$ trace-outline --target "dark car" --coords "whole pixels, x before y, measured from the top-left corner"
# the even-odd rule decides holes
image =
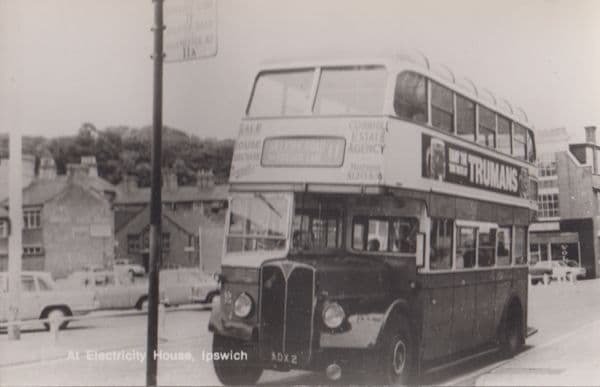
[[[551,280],[553,272],[552,268],[548,262],[539,261],[529,266],[529,275],[531,279],[531,283],[534,285],[540,282],[545,284],[549,284]]]

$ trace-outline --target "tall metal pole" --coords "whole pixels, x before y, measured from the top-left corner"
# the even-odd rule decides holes
[[[158,313],[159,291],[159,270],[161,251],[161,189],[161,185],[162,109],[163,52],[163,0],[154,0],[154,47],[153,60],[154,70],[153,93],[153,130],[152,153],[151,195],[150,208],[150,252],[149,273],[148,306],[146,373],[146,386],[157,386],[157,359],[155,355],[158,348]]]
[[[9,321],[19,321],[20,293],[22,262],[22,227],[23,222],[22,209],[22,140],[20,131],[13,129],[9,136],[9,214],[11,226],[10,228],[8,265],[9,277]],[[8,337],[12,340],[20,340],[20,325],[12,325],[8,327]]]

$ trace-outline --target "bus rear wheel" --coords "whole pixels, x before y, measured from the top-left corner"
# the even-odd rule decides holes
[[[501,352],[504,358],[509,358],[514,357],[521,349],[524,343],[522,320],[522,316],[517,307],[512,307],[504,323],[502,335],[500,342]]]
[[[411,383],[414,372],[415,364],[414,357],[415,351],[409,325],[404,318],[400,318],[397,324],[391,329],[388,332],[383,338],[380,349],[381,350],[379,375],[380,383],[388,385],[406,385]]]
[[[215,333],[213,336],[213,366],[216,374],[220,381],[225,385],[249,385],[256,384],[262,374],[263,370],[258,364],[258,355],[255,346],[250,343],[237,339],[223,336]],[[219,355],[240,354],[246,353],[245,359],[223,359]]]

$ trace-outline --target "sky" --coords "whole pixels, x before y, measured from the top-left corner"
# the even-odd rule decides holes
[[[442,63],[497,95],[524,109],[535,129],[566,127],[572,141],[584,140],[584,126],[600,124],[600,0],[428,0],[422,1],[376,0],[218,0],[218,52],[215,57],[184,63],[165,64],[163,123],[203,137],[234,138],[247,102],[253,78],[262,62],[284,59],[391,56],[405,49],[419,49],[433,61]],[[115,125],[144,126],[152,123],[152,41],[153,5],[151,0],[0,0],[0,131],[51,136],[75,134],[83,122],[90,122],[100,129]]]

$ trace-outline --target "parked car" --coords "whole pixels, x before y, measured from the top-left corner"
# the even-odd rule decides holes
[[[534,285],[540,282],[545,284],[549,284],[551,280],[553,274],[553,270],[547,261],[539,261],[529,266],[529,275],[531,279],[532,284]]]
[[[572,273],[574,273],[577,279],[581,278],[585,278],[587,274],[587,271],[585,267],[580,266],[578,262],[574,260],[566,260],[565,262],[570,269]]]
[[[214,297],[219,295],[219,286],[217,280],[211,276],[207,275],[203,275],[197,279],[199,280],[192,286],[192,302],[198,303],[211,304]]]
[[[21,271],[21,302],[19,308],[19,319],[23,320],[60,318],[87,313],[98,308],[98,299],[93,291],[76,291],[58,288],[49,273],[36,271]],[[0,274],[0,321],[4,322],[8,321],[9,313],[8,273],[4,272]],[[63,329],[67,327],[69,320],[62,322],[59,328]],[[44,323],[46,329],[50,328],[50,323]]]
[[[146,272],[143,266],[139,265],[140,264],[131,263],[129,259],[121,258],[114,260],[113,268],[116,272],[123,273],[128,273],[131,277],[140,276],[145,276]]]
[[[570,279],[571,272],[572,272],[571,268],[567,265],[565,261],[555,260],[557,261],[551,261],[550,265],[552,269],[552,280],[566,280]]]

